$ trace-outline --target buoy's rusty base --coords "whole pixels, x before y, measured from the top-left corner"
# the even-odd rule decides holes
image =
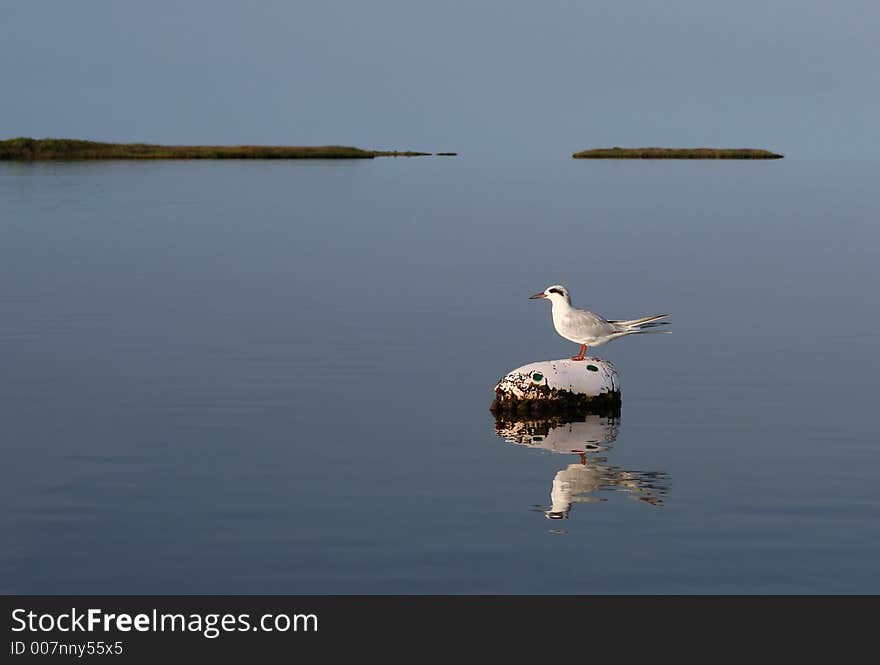
[[[621,406],[621,393],[617,390],[593,396],[578,394],[564,390],[552,390],[538,399],[519,398],[509,393],[497,394],[489,409],[495,416],[514,415],[520,418],[528,416],[573,415],[593,414],[608,417],[619,417]]]

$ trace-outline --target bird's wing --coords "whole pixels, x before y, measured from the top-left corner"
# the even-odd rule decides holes
[[[572,327],[578,330],[588,331],[592,335],[597,335],[606,334],[614,331],[614,327],[604,318],[590,311],[577,309],[573,309],[569,314],[567,323]]]

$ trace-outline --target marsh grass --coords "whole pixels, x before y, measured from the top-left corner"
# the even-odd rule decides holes
[[[431,154],[409,151],[377,151],[345,146],[169,146],[164,145],[107,143],[72,139],[36,139],[23,137],[0,141],[0,160],[38,161],[47,160],[132,159],[368,159],[381,156],[418,156]]]
[[[716,148],[658,148],[654,147],[642,148],[626,148],[614,147],[585,150],[571,155],[577,159],[778,159],[785,156],[762,149],[750,149],[740,148],[736,149]]]

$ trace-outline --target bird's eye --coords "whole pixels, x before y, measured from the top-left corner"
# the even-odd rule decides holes
[[[541,383],[544,379],[544,375],[539,372],[534,372],[531,377],[532,381],[536,383]]]

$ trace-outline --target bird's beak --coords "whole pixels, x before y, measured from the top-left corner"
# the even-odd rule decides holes
[[[537,299],[544,298],[548,297],[542,292],[533,295],[528,298],[531,299]]]

